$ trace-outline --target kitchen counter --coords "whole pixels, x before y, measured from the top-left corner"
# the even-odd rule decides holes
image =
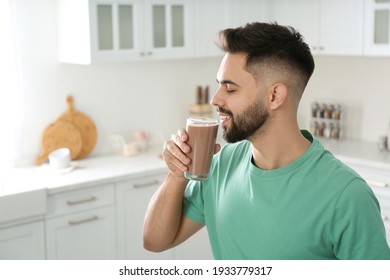
[[[26,219],[34,219],[34,217],[41,217],[46,214],[48,195],[59,193],[110,182],[111,183],[148,174],[151,172],[165,172],[166,169],[165,162],[159,158],[157,151],[132,157],[113,156],[90,157],[82,160],[72,161],[72,167],[60,171],[52,169],[47,163],[40,166],[32,166],[2,169],[0,171],[0,222],[3,226],[7,223],[19,221]]]
[[[338,158],[342,161],[348,164],[364,165],[375,168],[383,169],[390,172],[390,151],[379,151],[377,144],[374,142],[347,139],[335,140],[318,138],[323,145],[326,149],[330,151]]]
[[[141,176],[145,173],[152,171],[166,171],[166,166],[163,160],[159,158],[159,153],[154,151],[132,157],[125,157],[121,155],[116,155],[93,157],[89,157],[82,160],[72,161],[73,170],[64,170],[61,172],[54,170],[47,164],[39,166],[32,166],[4,169],[1,170],[0,183],[0,197],[13,195],[40,190],[44,190],[49,194],[64,191],[64,187],[68,190],[101,183],[119,181],[137,175]],[[348,164],[359,165],[363,165],[388,171],[390,171],[390,152],[380,152],[377,147],[376,143],[356,140],[350,140],[346,139],[338,140],[320,139],[321,143],[338,158]]]
[[[135,175],[141,175],[146,172],[152,171],[167,170],[164,161],[160,159],[156,151],[131,157],[126,157],[119,155],[92,157],[71,162],[72,168],[60,171],[54,170],[47,164],[39,166],[32,166],[4,169],[0,171],[2,175],[0,179],[0,196],[11,195],[39,189],[46,189],[49,194],[61,191],[64,188],[70,188],[110,181],[122,180]]]
[[[42,189],[45,189],[50,194],[63,191],[63,188],[76,188],[93,184],[124,180],[136,175],[142,175],[147,172],[161,170],[162,172],[166,170],[166,166],[163,160],[159,158],[159,153],[155,151],[131,157],[126,157],[118,155],[91,157],[82,160],[72,161],[73,170],[63,172],[55,171],[47,164],[39,166],[33,166],[5,169],[1,170],[0,183],[0,197]],[[370,142],[344,139],[338,140],[320,139],[321,143],[338,158],[343,161],[350,164],[364,165],[376,168],[384,169],[390,171],[390,152],[380,152],[374,142]]]

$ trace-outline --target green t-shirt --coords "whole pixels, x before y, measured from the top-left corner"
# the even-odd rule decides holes
[[[316,259],[390,259],[390,250],[386,241],[385,232],[378,202],[372,191],[360,176],[333,156],[330,152],[326,151],[317,139],[312,137],[307,131],[303,131],[304,136],[312,142],[308,150],[299,158],[287,166],[273,170],[261,170],[252,163],[252,145],[247,141],[227,145],[214,156],[209,179],[203,182],[190,181],[185,191],[184,206],[184,214],[192,220],[206,225],[215,259],[299,259],[303,260]]]

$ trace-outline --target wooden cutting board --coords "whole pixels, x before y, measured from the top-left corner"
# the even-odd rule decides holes
[[[76,126],[70,122],[64,121],[59,120],[49,125],[44,131],[42,136],[41,143],[42,150],[39,156],[35,160],[35,164],[41,164],[47,160],[49,154],[53,151],[60,148],[65,147],[69,147],[71,155],[71,159],[76,159],[80,153],[82,149],[82,136]]]
[[[76,110],[74,106],[74,100],[72,96],[67,96],[66,101],[68,106],[68,110],[64,114],[59,117],[58,121],[66,121],[71,123],[75,125],[75,126],[79,131],[81,135],[82,141],[82,147],[80,153],[76,157],[76,159],[80,159],[84,158],[90,154],[93,150],[96,144],[97,140],[97,130],[95,125],[93,121],[85,114]]]

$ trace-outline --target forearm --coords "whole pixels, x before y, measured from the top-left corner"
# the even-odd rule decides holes
[[[187,180],[182,177],[176,177],[170,173],[168,173],[167,177],[151,199],[146,213],[144,225],[144,234],[143,236],[145,249],[152,251],[162,251],[170,248],[175,241],[175,238],[179,229],[182,215],[182,208],[183,196]]]

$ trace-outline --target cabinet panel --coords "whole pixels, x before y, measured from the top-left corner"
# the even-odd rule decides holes
[[[162,182],[166,173],[159,175],[155,174],[138,180],[125,181],[118,183],[117,188],[118,240],[118,254],[120,259],[213,259],[206,228],[197,233],[182,244],[172,249],[159,253],[155,253],[147,251],[143,248],[143,229],[144,217],[150,200],[154,193]]]
[[[45,259],[45,254],[44,225],[43,221],[37,221],[39,222],[34,222],[2,229],[0,229],[0,260],[31,260],[38,259],[42,260]]]
[[[364,48],[364,55],[383,55],[387,56],[390,55],[390,0],[365,0],[365,25]]]
[[[46,223],[47,259],[60,259],[64,260],[79,259],[91,260],[102,259],[116,259],[115,224],[115,208],[112,206],[83,212],[58,218],[47,219]]]
[[[194,43],[193,39],[194,27],[194,20],[192,8],[193,1],[175,0],[169,0],[165,1],[157,0],[145,1],[145,20],[144,24],[145,28],[145,33],[141,35],[145,41],[145,49],[143,53],[143,57],[153,59],[191,57],[194,55]]]
[[[97,16],[98,22],[97,20],[98,49],[101,50],[111,50],[114,48],[113,27],[113,20],[112,16],[113,12],[113,6],[111,5],[106,5],[100,4],[102,5],[97,5]]]
[[[206,227],[204,227],[198,232],[187,240],[175,248],[175,259],[186,260],[212,260],[213,256]]]
[[[134,47],[134,15],[133,10],[134,10],[132,5],[119,5],[118,8],[118,18],[119,44],[119,48],[124,50],[125,49],[133,49]]]
[[[363,0],[298,0],[294,1],[282,0],[277,0],[274,7],[275,19],[278,23],[291,26],[297,29],[302,34],[312,50],[313,54],[342,55],[363,55]]]
[[[300,32],[304,37],[306,42],[310,47],[315,54],[320,48],[319,43],[320,39],[320,2],[317,0],[297,0],[293,1],[287,0],[277,0],[274,4],[274,16],[273,20],[276,20],[279,24],[291,26]]]
[[[196,24],[195,31],[195,55],[199,57],[222,55],[225,53],[219,49],[220,48],[216,45],[217,39],[217,33],[221,30],[230,27],[229,8],[229,4],[228,0],[210,0],[206,1],[202,0],[195,2],[195,19]]]
[[[230,27],[235,27],[247,24],[253,22],[268,22],[272,20],[272,5],[271,7],[272,0],[229,0],[229,21]]]
[[[144,218],[149,201],[156,190],[163,180],[164,175],[153,175],[137,180],[124,181],[117,184],[117,208],[118,226],[117,230],[118,242],[118,255],[119,259],[173,259],[173,252],[170,250],[160,253],[149,252],[143,248],[143,228]]]
[[[81,211],[95,208],[105,206],[112,205],[114,202],[114,184],[107,184],[99,186],[90,188],[86,188],[74,191],[61,193],[50,196],[48,200],[47,211],[46,217],[50,217],[67,214],[74,213]]]
[[[363,16],[364,18],[363,4],[363,0],[322,0],[320,8],[321,13],[320,16],[321,20],[320,25],[320,46],[323,46],[323,51],[325,54],[336,55],[363,55],[363,37],[364,25]]]

